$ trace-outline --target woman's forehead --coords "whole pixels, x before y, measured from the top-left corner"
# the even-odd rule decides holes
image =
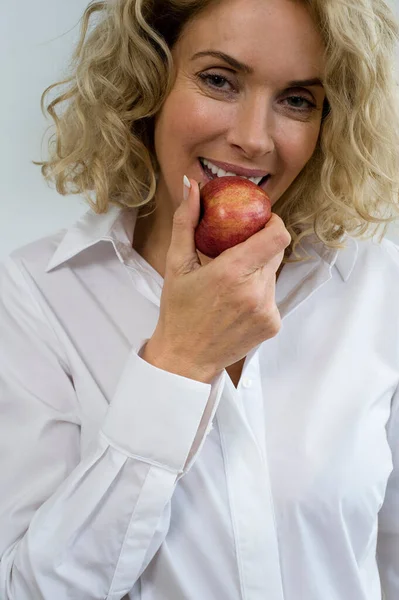
[[[222,0],[209,6],[186,26],[176,49],[178,58],[188,61],[196,60],[195,56],[208,50],[222,52],[235,58],[260,74],[268,74],[275,79],[279,77],[293,79],[322,76],[324,64],[324,48],[322,38],[304,3],[290,0]]]

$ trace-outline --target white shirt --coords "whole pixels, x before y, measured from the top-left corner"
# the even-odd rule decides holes
[[[332,251],[314,241],[307,246],[314,261],[284,266],[277,283],[277,300],[283,323],[278,335],[254,348],[247,356],[237,390],[225,371],[208,385],[158,369],[144,361],[139,354],[157,324],[163,279],[132,247],[136,212],[114,208],[100,217],[89,211],[74,227],[15,251],[2,267],[0,294],[0,599],[5,600],[117,600],[125,596],[132,600],[382,600],[381,586],[387,600],[399,599],[399,252],[392,242],[349,241],[346,250]]]

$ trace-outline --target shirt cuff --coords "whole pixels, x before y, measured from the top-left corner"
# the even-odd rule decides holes
[[[198,431],[201,423],[201,439],[209,430],[209,420],[213,418],[222,390],[225,378],[223,373],[219,375],[209,384],[200,382],[157,368],[140,357],[140,353],[147,340],[143,340],[138,349],[131,350],[106,416],[102,428],[102,433],[114,447],[129,455],[147,462],[161,466],[177,473],[182,473],[195,439],[198,450]],[[208,410],[202,419],[208,405]]]

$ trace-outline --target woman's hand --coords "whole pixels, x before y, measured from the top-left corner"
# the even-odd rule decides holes
[[[158,367],[189,378],[208,383],[225,368],[243,358],[250,350],[263,341],[273,337],[280,331],[281,319],[275,300],[276,274],[283,259],[285,250],[291,242],[291,238],[281,219],[274,213],[264,228],[244,242],[225,251],[215,259],[201,262],[195,247],[194,234],[200,216],[200,197],[198,183],[191,179],[191,188],[188,198],[184,200],[174,214],[171,243],[167,255],[163,290],[161,299],[159,320],[153,335],[144,349],[143,358]]]

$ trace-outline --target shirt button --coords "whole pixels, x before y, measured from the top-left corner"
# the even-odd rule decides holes
[[[249,388],[251,387],[253,382],[252,379],[248,378],[249,377],[244,377],[242,381],[242,384],[244,388]]]

